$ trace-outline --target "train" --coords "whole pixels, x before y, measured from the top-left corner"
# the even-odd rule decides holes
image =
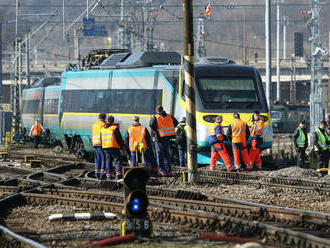
[[[32,106],[23,108],[22,117],[22,126],[29,130],[36,119],[39,119],[52,136],[61,143],[63,147],[71,150],[79,157],[92,152],[91,137],[91,126],[102,112],[113,115],[123,134],[131,124],[133,116],[139,116],[142,124],[149,127],[149,120],[155,113],[156,106],[161,104],[167,112],[179,120],[186,115],[184,66],[180,54],[173,52],[121,52],[113,54],[106,59],[99,65],[83,69],[68,70],[62,73],[60,85],[48,85],[44,87],[27,88],[23,90],[23,106]],[[232,120],[234,112],[239,112],[242,120],[246,122],[251,127],[254,110],[259,110],[265,123],[263,150],[272,147],[272,128],[270,114],[266,99],[260,74],[256,68],[249,66],[239,65],[228,59],[207,57],[194,65],[195,72],[196,92],[195,96],[196,106],[196,115],[198,163],[205,164],[209,163],[210,156],[208,140],[208,130],[217,115],[223,115],[223,124],[225,131]]]
[[[309,105],[301,104],[276,104],[271,106],[271,115],[273,131],[275,133],[293,133],[295,129],[298,125],[300,120],[305,120],[308,132],[310,128],[310,110]]]

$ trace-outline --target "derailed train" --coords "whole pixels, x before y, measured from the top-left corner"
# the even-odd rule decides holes
[[[185,88],[184,69],[181,63],[181,56],[174,52],[126,52],[112,55],[99,66],[86,70],[67,71],[62,73],[60,85],[32,88],[23,90],[23,110],[22,117],[23,127],[30,129],[36,119],[40,119],[45,129],[49,129],[51,136],[60,141],[63,147],[71,149],[79,156],[92,151],[91,140],[91,126],[97,120],[98,114],[102,112],[113,115],[123,134],[130,125],[133,116],[138,115],[142,124],[148,126],[149,120],[155,113],[155,106],[162,104],[167,112],[179,119],[185,115]],[[252,125],[252,114],[255,109],[259,110],[265,123],[263,149],[271,148],[272,144],[272,129],[270,115],[265,96],[260,74],[254,67],[238,65],[229,60],[219,60],[215,58],[210,58],[195,64],[196,94],[196,116],[198,151],[198,163],[209,163],[208,129],[217,114],[223,114],[223,125],[225,129],[232,121],[233,112],[239,112],[242,120]]]

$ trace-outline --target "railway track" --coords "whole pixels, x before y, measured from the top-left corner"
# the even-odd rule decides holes
[[[253,185],[258,188],[278,187],[286,191],[298,191],[308,193],[315,193],[330,196],[330,183],[317,181],[307,180],[296,178],[276,177],[260,175],[250,174],[246,172],[231,173],[219,171],[208,171],[207,169],[199,168],[199,174],[200,182],[212,184],[227,184],[231,185],[234,184]],[[68,156],[61,157],[61,160],[51,155],[38,154],[39,159],[40,158],[48,163],[52,161],[59,163],[61,162],[66,164],[70,164],[78,170],[81,170],[93,167],[93,163],[83,162]],[[24,159],[24,153],[17,151],[10,151],[10,157],[16,157],[14,158]],[[186,169],[181,167],[173,167],[174,172],[178,175],[178,174],[186,171]],[[66,173],[55,168],[55,171],[48,171],[54,173]],[[90,175],[94,174],[92,171]]]
[[[147,190],[151,204],[149,214],[155,222],[159,223],[163,222],[186,227],[195,232],[204,231],[221,231],[230,235],[247,236],[260,240],[264,240],[266,244],[286,246],[309,247],[330,247],[329,238],[330,215],[309,211],[290,209],[223,198],[208,197],[199,193],[180,190],[164,190],[148,185]],[[23,178],[0,180],[0,189],[7,197],[0,200],[0,209],[4,220],[8,209],[27,204],[53,205],[54,204],[85,207],[97,211],[114,212],[120,214],[123,207],[123,196],[117,191],[121,190],[121,184],[115,181],[100,181],[93,178],[93,172],[84,173],[85,164],[67,162],[68,164],[28,174],[32,171],[17,171]],[[260,187],[282,187],[288,190],[297,190],[312,193],[328,194],[330,188],[328,183],[313,181],[279,177],[259,176],[243,173],[211,172],[201,169],[201,182],[205,177],[205,183],[250,184]],[[81,191],[81,189],[104,189],[100,192]],[[152,181],[153,185],[162,182],[156,179]],[[72,177],[72,170],[80,176]],[[291,229],[283,228],[288,225]],[[103,192],[106,186],[108,191]],[[180,171],[176,170],[178,176]],[[17,229],[22,233],[25,231]]]
[[[290,229],[278,227],[273,225],[258,223],[255,220],[259,222],[262,217],[257,210],[249,207],[236,205],[224,205],[202,201],[190,201],[186,200],[180,201],[172,198],[164,199],[160,197],[150,197],[151,205],[149,209],[149,213],[153,221],[159,223],[169,223],[186,227],[195,232],[206,231],[220,231],[232,235],[243,236],[265,241],[266,244],[286,246],[307,247],[330,247],[330,240],[321,238],[302,232],[293,231]],[[90,192],[79,192],[63,190],[42,188],[42,190],[35,189],[20,193],[21,200],[19,204],[32,204],[51,205],[55,204],[81,207],[85,207],[95,211],[108,211],[120,214],[123,207],[123,198],[118,195],[108,194],[102,197],[102,193]],[[296,225],[302,222],[309,226],[318,227],[318,231],[327,232],[328,234],[329,223],[322,223],[321,214],[317,213],[309,213],[309,218],[296,212],[283,210],[276,215],[274,210],[268,210],[273,215],[263,215],[271,217],[268,220],[276,218],[284,220],[291,216],[290,221]],[[220,215],[221,211],[227,214],[233,214],[236,218]],[[159,208],[161,202],[163,208]],[[246,219],[241,218],[246,216]]]

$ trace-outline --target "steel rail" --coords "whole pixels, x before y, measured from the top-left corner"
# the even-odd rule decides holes
[[[330,214],[323,213],[304,210],[287,208],[260,204],[253,205],[248,202],[242,201],[236,201],[231,198],[232,202],[222,203],[211,201],[203,201],[184,199],[179,199],[171,197],[149,196],[150,202],[155,206],[164,205],[178,207],[183,210],[199,210],[207,212],[216,213],[229,216],[242,218],[250,220],[257,220],[279,222],[293,225],[297,225],[324,231],[329,233],[330,229]],[[81,191],[53,188],[55,189],[43,189],[42,193],[48,195],[53,195],[62,197],[71,198],[101,201],[104,202],[116,202],[123,203],[123,195],[116,192],[95,192]],[[162,190],[160,190],[158,195],[162,195]]]

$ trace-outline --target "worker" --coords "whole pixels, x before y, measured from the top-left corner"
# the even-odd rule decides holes
[[[151,169],[151,165],[149,161],[148,162],[148,157],[146,153],[148,147],[151,146],[151,142],[150,135],[148,129],[139,122],[139,117],[134,115],[133,119],[133,123],[131,127],[127,129],[126,136],[126,146],[129,147],[130,153],[130,164],[132,168],[136,166],[138,162],[136,158],[140,158],[144,162],[146,169]]]
[[[170,139],[175,137],[176,133],[175,132],[175,127],[177,126],[178,122],[174,117],[166,113],[161,105],[156,106],[156,114],[150,121],[150,128],[151,126],[153,136],[155,140],[155,144],[157,159],[158,172],[159,172],[161,176],[171,176],[172,174],[171,162],[170,149]]]
[[[305,155],[306,149],[308,146],[308,137],[305,120],[301,120],[299,123],[299,125],[294,132],[293,137],[293,144],[294,144],[297,155],[297,166],[302,167],[300,168],[305,168],[305,163],[306,157]]]
[[[98,117],[98,121],[93,124],[92,129],[92,143],[94,154],[95,173],[95,177],[99,179],[101,179],[106,176],[105,175],[105,155],[102,149],[100,135],[101,128],[105,125],[106,114],[102,113],[100,113]]]
[[[176,127],[175,130],[176,134],[176,138],[175,143],[176,141],[178,151],[179,159],[179,164],[181,167],[185,167],[185,157],[187,150],[186,130],[187,128],[186,121],[186,117],[182,117],[179,123]]]
[[[245,165],[247,170],[253,170],[252,166],[248,153],[246,144],[247,138],[248,138],[250,134],[248,125],[240,119],[240,117],[239,113],[234,113],[233,117],[234,117],[233,123],[228,127],[227,134],[232,143],[232,147],[234,158],[234,162],[236,170],[240,171],[244,169],[241,165],[240,158],[240,152],[241,152],[244,162]]]
[[[253,166],[254,162],[255,163],[258,170],[262,170],[262,162],[260,156],[260,147],[262,146],[263,142],[263,135],[264,123],[262,119],[261,120],[260,112],[258,111],[254,111],[253,118],[253,125],[252,125],[250,137],[251,137],[251,144],[250,155],[251,165]]]
[[[324,168],[328,168],[328,147],[328,143],[329,137],[327,132],[326,131],[326,121],[322,120],[324,121],[320,121],[319,128],[314,131],[313,136],[313,142],[316,159],[315,158],[316,164],[316,169]]]
[[[235,170],[235,169],[232,165],[230,158],[225,147],[224,140],[228,139],[227,138],[227,137],[224,133],[224,132],[223,128],[221,124],[223,120],[223,116],[219,115],[215,118],[215,122],[209,128],[209,143],[211,146],[211,155],[210,166],[210,170],[213,171],[215,170],[218,157],[220,156],[224,163],[228,172],[231,172]]]
[[[31,127],[30,131],[29,136],[33,136],[34,145],[34,149],[35,148],[37,149],[41,139],[41,133],[45,131],[42,125],[41,125],[39,120],[36,120],[34,125]]]
[[[114,116],[108,116],[107,122],[101,129],[100,136],[101,140],[102,148],[105,154],[106,175],[107,179],[113,179],[114,177],[112,170],[112,161],[114,161],[116,165],[116,178],[117,180],[122,178],[122,163],[121,158],[120,149],[125,149],[125,145],[120,132],[118,126],[114,124]]]

